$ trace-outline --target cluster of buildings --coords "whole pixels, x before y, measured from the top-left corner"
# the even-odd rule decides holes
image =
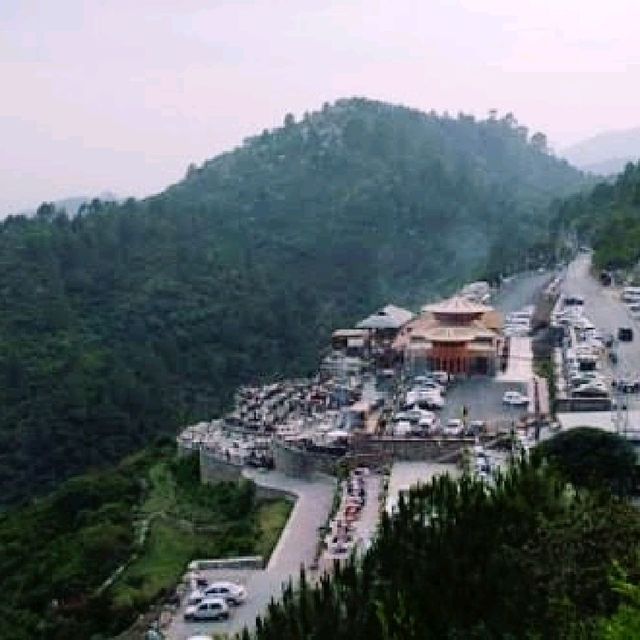
[[[406,310],[389,306],[360,322],[355,329],[343,329],[333,332],[332,347],[352,357],[370,356],[378,360],[378,364],[392,366],[404,365],[412,371],[442,371],[454,375],[491,375],[495,373],[503,344],[502,327],[502,316],[491,307],[466,296],[458,295],[446,300],[424,306],[419,314],[415,315]]]
[[[393,305],[387,305],[349,328],[335,330],[331,337],[331,348],[314,379],[285,381],[257,387],[242,387],[236,393],[234,409],[221,419],[186,427],[177,439],[182,450],[199,450],[208,460],[237,465],[289,465],[292,450],[302,450],[316,456],[341,455],[358,448],[357,444],[388,436],[387,419],[394,411],[401,379],[429,372],[460,378],[469,375],[492,375],[496,372],[504,346],[501,315],[487,304],[489,291],[487,283],[472,283],[456,296],[423,307],[418,314]],[[294,463],[304,468],[306,461],[299,460]],[[436,435],[424,430],[423,438]]]

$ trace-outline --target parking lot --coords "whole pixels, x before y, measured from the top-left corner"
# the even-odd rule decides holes
[[[516,407],[503,404],[502,398],[505,391],[515,390],[527,394],[526,384],[511,382],[501,382],[495,379],[487,378],[470,378],[458,381],[449,387],[446,399],[446,404],[440,413],[440,418],[444,425],[449,418],[461,418],[465,406],[467,407],[469,420],[484,420],[489,427],[496,424],[506,425],[513,421],[517,421],[526,411],[526,407]]]
[[[210,582],[223,581],[233,581],[246,587],[248,595],[245,603],[232,609],[230,620],[221,622],[185,622],[182,617],[184,609],[183,605],[167,630],[166,637],[171,640],[184,640],[198,633],[214,635],[240,633],[245,626],[252,628],[258,615],[263,615],[271,598],[278,598],[282,586],[291,576],[295,580],[301,565],[309,566],[314,559],[318,537],[318,529],[325,524],[330,511],[335,489],[335,481],[326,477],[319,476],[313,481],[300,480],[284,476],[277,472],[263,472],[252,470],[245,473],[258,484],[297,495],[297,500],[293,511],[265,570],[251,570],[221,569],[202,571],[202,575]]]

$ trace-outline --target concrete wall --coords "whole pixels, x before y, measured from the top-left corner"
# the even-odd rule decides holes
[[[465,446],[472,446],[475,440],[462,438],[450,439],[398,438],[387,437],[364,439],[360,440],[355,447],[356,451],[365,454],[376,454],[389,456],[392,460],[415,461],[436,461],[446,457],[455,459],[456,455]]]
[[[304,449],[287,445],[285,443],[274,441],[272,448],[273,450],[275,469],[289,476],[301,478],[308,478],[317,473],[322,473],[331,475],[335,473],[336,467],[341,458],[317,452],[308,451]]]
[[[348,455],[340,458],[291,446],[278,442],[273,445],[275,468],[288,476],[307,478],[316,473],[335,474],[338,465],[347,465],[350,469],[359,466],[380,466],[397,460],[416,461],[438,461],[444,459],[449,462],[455,462],[463,447],[473,445],[473,439],[458,438],[454,439],[438,439],[378,437],[380,438],[364,438],[354,442],[352,450]]]
[[[208,453],[205,449],[200,449],[200,476],[201,482],[205,484],[222,481],[238,481],[241,477],[243,466],[222,460]]]

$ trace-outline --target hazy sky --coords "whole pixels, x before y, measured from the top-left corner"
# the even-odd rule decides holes
[[[249,0],[0,0],[0,215],[49,199],[112,190],[121,195],[146,195],[180,179],[191,161],[199,162],[241,142],[244,137],[280,123],[288,110],[298,115],[340,97],[358,95],[387,100],[426,110],[467,111],[483,117],[489,108],[513,112],[522,124],[545,131],[558,148],[604,129],[640,126],[640,4],[635,0],[391,0],[387,1]]]

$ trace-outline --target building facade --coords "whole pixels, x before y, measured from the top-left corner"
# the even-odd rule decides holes
[[[502,316],[491,307],[457,296],[437,303],[425,306],[420,314],[401,329],[393,344],[394,348],[402,357],[405,364],[414,370],[421,369],[443,371],[456,375],[492,375],[496,372],[500,350],[502,346]]]

